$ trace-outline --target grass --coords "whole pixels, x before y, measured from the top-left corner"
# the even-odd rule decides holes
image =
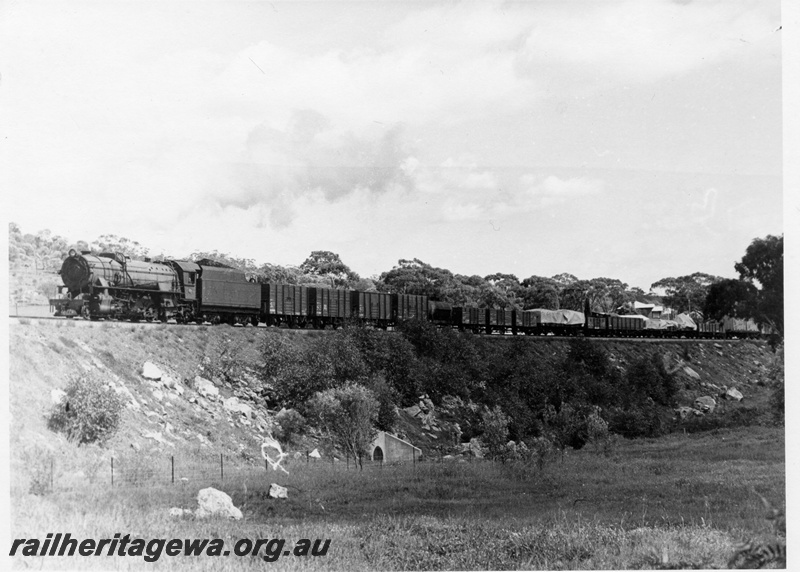
[[[746,537],[769,537],[771,529],[756,491],[781,507],[785,497],[783,428],[754,428],[672,436],[656,440],[622,441],[610,459],[586,449],[569,453],[563,464],[557,460],[541,470],[476,460],[472,462],[426,462],[393,466],[367,465],[363,471],[345,470],[345,463],[289,461],[289,476],[256,466],[227,467],[224,482],[218,477],[218,458],[198,453],[176,459],[176,478],[185,473],[192,478],[186,484],[161,485],[168,477],[169,457],[126,453],[127,463],[141,462],[140,481],[111,489],[101,469],[91,485],[60,487],[54,493],[36,496],[16,490],[11,513],[14,537],[43,537],[49,531],[64,531],[80,537],[110,538],[116,531],[147,538],[223,538],[228,546],[241,538],[331,539],[331,549],[325,558],[286,557],[270,565],[278,569],[564,569],[653,568],[664,562],[687,567],[724,567],[736,541]],[[226,491],[245,515],[243,521],[174,519],[166,514],[171,506],[194,508],[197,491],[209,485]],[[258,558],[163,557],[152,568],[246,570],[266,564]],[[48,557],[36,561],[45,568],[75,567],[126,568],[139,565],[136,558],[106,557],[91,560]],[[266,493],[272,481],[289,488],[289,500],[271,500]],[[15,566],[26,566],[32,559],[17,556]],[[157,478],[145,474],[156,466]]]

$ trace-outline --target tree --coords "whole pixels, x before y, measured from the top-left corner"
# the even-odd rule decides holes
[[[148,255],[149,249],[143,246],[136,241],[123,237],[111,234],[106,234],[100,236],[92,242],[90,246],[92,251],[103,252],[121,253],[134,259],[141,259]]]
[[[556,309],[560,309],[559,284],[555,279],[544,277],[534,275],[522,281],[522,294],[523,308],[528,309],[537,308]]]
[[[710,285],[703,309],[703,313],[706,318],[719,320],[726,316],[741,318],[746,318],[752,316],[755,310],[758,291],[754,285],[746,281],[734,279],[726,279]]]
[[[664,278],[652,284],[651,289],[661,288],[665,290],[665,294],[662,298],[663,304],[673,309],[678,313],[700,311],[704,306],[709,287],[723,278],[699,272],[685,276]]]
[[[381,274],[380,280],[392,290],[400,293],[420,295],[424,295],[434,299],[451,302],[455,287],[453,274],[448,270],[434,267],[416,258],[412,260],[401,259],[392,270]]]
[[[748,247],[744,256],[734,267],[739,274],[741,279],[752,284],[757,282],[760,287],[752,317],[760,324],[768,324],[776,329],[782,337],[784,324],[783,319],[783,235],[777,236],[768,235],[767,237],[754,239]]]
[[[307,410],[312,418],[316,419],[323,430],[331,437],[333,442],[355,457],[363,470],[363,459],[376,435],[375,425],[378,421],[379,403],[373,392],[358,384],[350,383],[344,386],[317,393],[307,404]]]
[[[301,264],[300,269],[303,273],[317,277],[321,277],[329,281],[332,287],[340,287],[347,286],[354,282],[359,281],[360,277],[354,272],[343,262],[338,254],[328,251],[312,251],[308,258]]]

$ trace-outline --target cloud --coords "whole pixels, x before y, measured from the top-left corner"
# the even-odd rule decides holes
[[[264,122],[256,126],[248,134],[241,158],[230,166],[233,186],[210,189],[206,197],[224,207],[231,206],[245,209],[260,205],[270,212],[269,221],[280,228],[288,226],[299,213],[292,205],[300,198],[307,195],[329,202],[335,202],[359,190],[375,195],[384,193],[391,189],[412,190],[414,183],[408,172],[413,171],[413,162],[404,142],[402,125],[374,129],[360,137],[352,133],[339,134],[332,132],[330,119],[316,110],[294,110],[284,130],[275,129]]]
[[[551,74],[567,77],[571,74],[599,86],[613,79],[631,82],[647,82],[682,74],[701,67],[713,65],[722,59],[739,57],[745,41],[751,49],[774,48],[771,32],[780,18],[778,6],[756,2],[696,2],[683,5],[665,1],[628,0],[620,2],[559,4],[557,9],[550,7],[537,12],[533,27],[524,44],[520,68],[531,74]],[[553,72],[554,66],[559,66],[562,70]]]
[[[427,175],[426,186],[430,187],[438,185],[445,197],[442,203],[442,218],[447,221],[484,220],[496,220],[522,213],[545,209],[575,200],[603,195],[605,184],[602,180],[580,177],[563,179],[554,175],[543,176],[532,174],[517,175],[514,169],[502,171],[489,171],[480,169],[475,165],[464,161],[456,168],[457,162],[449,159],[440,173],[432,172]]]

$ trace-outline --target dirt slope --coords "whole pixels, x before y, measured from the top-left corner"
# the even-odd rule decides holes
[[[158,455],[195,452],[209,455],[222,453],[240,462],[262,462],[259,447],[269,428],[270,415],[259,392],[256,374],[264,328],[206,327],[23,319],[11,321],[9,328],[12,486],[26,487],[28,473],[39,452],[58,455],[67,474],[73,459],[76,467],[85,466],[84,455],[94,455],[103,460],[109,456],[142,451]],[[671,341],[658,343],[668,365],[682,382],[678,405],[691,405],[700,394],[717,398],[722,413],[741,407],[763,407],[770,392],[759,384],[772,353],[764,343],[748,341],[719,342]],[[128,402],[121,429],[104,448],[77,448],[47,429],[46,414],[52,408],[51,391],[64,388],[70,379],[83,375],[95,375],[114,386]],[[204,397],[194,384],[197,376],[213,379],[212,369],[223,367],[226,352],[247,365],[234,384],[217,381],[219,397]],[[622,340],[600,341],[620,368],[656,348],[656,344]],[[425,449],[438,447],[444,440],[429,431],[423,432],[418,421],[405,415],[401,421],[403,432]],[[556,359],[566,351],[566,342],[555,340],[533,340],[544,359]],[[141,375],[144,363],[150,361],[176,383],[147,380]],[[741,403],[723,402],[718,396],[721,386],[736,387],[746,396]],[[299,345],[322,332],[270,331],[270,335],[290,335]],[[236,410],[237,402],[252,409],[249,415]]]

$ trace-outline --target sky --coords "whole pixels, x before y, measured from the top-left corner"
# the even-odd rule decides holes
[[[361,276],[369,278],[411,257],[465,275],[514,274],[520,279],[568,272],[580,278],[611,277],[646,290],[658,279],[700,272],[735,278],[734,266],[754,238],[784,233],[781,3],[769,0],[679,1],[385,2],[75,1],[5,3],[0,60],[0,116],[5,158],[0,184],[6,191],[5,217],[26,232],[48,229],[75,242],[111,233],[137,240],[156,254],[184,257],[195,251],[215,250],[265,263],[300,265],[312,250],[331,250]]]

